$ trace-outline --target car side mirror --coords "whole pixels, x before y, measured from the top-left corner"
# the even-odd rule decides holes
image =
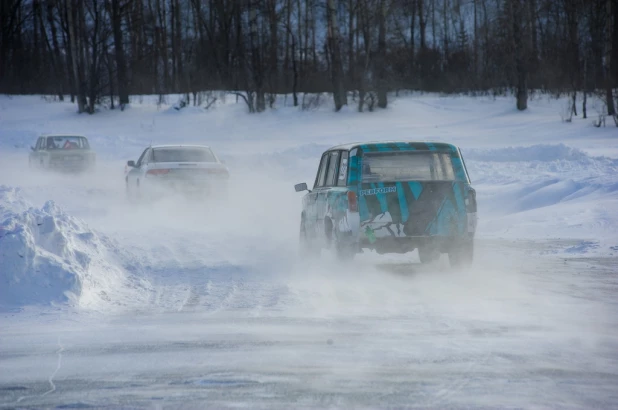
[[[35,148],[31,146],[30,148],[32,151],[36,151],[36,149]]]
[[[134,167],[136,166],[135,161],[131,160],[130,159],[127,163],[128,166],[130,167]]]
[[[311,192],[308,188],[306,183],[299,183],[294,186],[296,192],[300,192],[305,191]]]

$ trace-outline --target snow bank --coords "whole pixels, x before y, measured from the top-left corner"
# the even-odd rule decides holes
[[[0,293],[0,305],[5,306],[43,305],[53,303],[67,303],[74,306],[90,307],[102,302],[109,302],[111,293],[124,286],[127,279],[123,269],[114,263],[118,260],[113,256],[118,253],[118,249],[109,239],[93,231],[83,222],[67,214],[52,201],[48,201],[39,209],[32,207],[22,196],[19,189],[0,185]]]
[[[561,160],[589,162],[591,158],[581,150],[561,144],[539,144],[526,147],[509,147],[496,149],[466,150],[464,154],[467,160],[494,162],[509,162],[532,161],[552,161]]]
[[[615,233],[618,228],[618,160],[601,156],[592,156],[583,151],[560,144],[554,145],[539,144],[531,146],[484,150],[467,150],[464,154],[479,200],[479,235],[484,236],[494,236],[516,238],[565,238],[593,240],[602,239],[599,248],[584,247],[587,253],[594,250],[608,252],[616,244]]]

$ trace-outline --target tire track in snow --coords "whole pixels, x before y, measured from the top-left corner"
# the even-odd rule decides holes
[[[42,396],[45,396],[56,391],[56,387],[53,381],[53,379],[56,375],[62,366],[62,353],[64,350],[64,348],[60,342],[60,338],[58,338],[58,344],[59,348],[57,352],[56,353],[58,356],[57,366],[53,373],[50,376],[48,380],[50,384],[51,388],[49,390],[42,394]]]
[[[62,352],[65,350],[63,345],[61,344],[59,336],[58,338],[57,343],[59,349],[55,352],[57,356],[57,364],[56,368],[48,378],[48,381],[50,385],[50,389],[41,394],[40,397],[43,397],[56,391],[56,386],[53,380],[56,375],[62,367]],[[29,396],[20,396],[14,403],[19,403],[28,398],[35,397],[33,394]]]

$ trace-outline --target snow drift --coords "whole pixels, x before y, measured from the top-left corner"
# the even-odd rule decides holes
[[[66,303],[83,307],[93,307],[102,302],[110,302],[111,295],[119,289],[124,288],[128,279],[119,262],[119,248],[106,237],[90,229],[84,222],[67,214],[52,201],[47,201],[40,210],[31,206],[21,195],[20,189],[0,185],[0,280],[0,305],[7,307],[61,303]]]

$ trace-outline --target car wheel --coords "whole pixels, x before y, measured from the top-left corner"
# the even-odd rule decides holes
[[[128,178],[125,178],[125,191],[127,199],[131,202],[135,201],[134,200],[133,190],[132,189],[129,183]]]
[[[142,190],[140,186],[140,181],[138,178],[136,181],[136,185],[134,193],[134,198],[135,196],[136,201],[140,201],[143,199],[143,195]]]
[[[424,264],[428,264],[433,262],[439,259],[440,255],[440,253],[435,249],[428,246],[420,246],[418,249],[419,258],[421,263]]]
[[[343,234],[333,227],[332,220],[331,222],[329,218],[326,229],[327,241],[329,245],[334,251],[338,259],[342,261],[347,261],[353,259],[357,252],[357,248],[353,242],[343,240]]]
[[[301,220],[299,236],[299,241],[300,253],[302,257],[313,257],[318,256],[320,252],[320,248],[316,246],[315,242],[309,235],[307,231],[306,226],[305,218],[301,216]]]
[[[474,245],[472,240],[467,240],[457,244],[452,247],[448,253],[450,266],[454,268],[467,268],[471,266],[473,261]]]

